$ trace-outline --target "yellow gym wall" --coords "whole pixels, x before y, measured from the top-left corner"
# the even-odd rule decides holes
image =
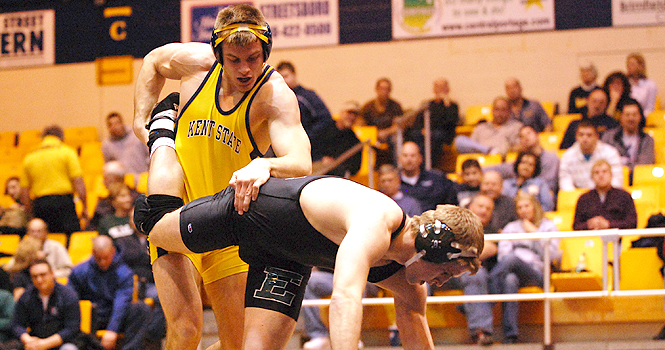
[[[665,96],[665,26],[646,27],[589,29],[518,34],[504,34],[343,45],[306,49],[274,50],[269,60],[274,66],[281,60],[291,60],[296,67],[300,84],[317,91],[333,113],[337,113],[345,101],[353,99],[363,103],[374,96],[374,84],[377,78],[385,76],[393,80],[393,97],[406,108],[416,107],[420,102],[432,95],[432,81],[438,77],[445,77],[449,79],[453,97],[459,102],[462,114],[465,107],[474,104],[489,104],[494,97],[504,94],[503,82],[507,77],[514,76],[521,80],[525,96],[559,103],[565,113],[569,90],[579,83],[578,63],[588,60],[593,61],[599,69],[599,84],[610,71],[625,70],[625,56],[632,51],[642,52],[646,59],[648,76],[659,86],[661,99]],[[132,120],[134,85],[97,86],[94,63],[80,63],[33,68],[0,70],[0,131],[18,131],[30,129],[39,129],[48,124],[57,123],[64,127],[92,125],[98,127],[102,137],[107,137],[103,119],[110,111],[120,111],[128,125]],[[168,82],[163,92],[164,96],[178,87],[176,82]],[[139,70],[142,60],[137,58],[134,63],[134,80]]]

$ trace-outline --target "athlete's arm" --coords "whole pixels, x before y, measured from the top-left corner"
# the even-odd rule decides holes
[[[262,116],[267,126],[271,144],[276,158],[258,158],[233,174],[229,184],[235,188],[236,193],[235,206],[240,214],[248,210],[250,201],[257,198],[260,186],[267,181],[270,176],[282,178],[303,176],[310,175],[312,170],[311,149],[308,136],[302,127],[297,99],[292,91],[279,75],[273,75],[269,82],[262,87],[252,107],[252,114]]]
[[[145,57],[137,78],[134,97],[134,121],[133,126],[135,134],[143,141],[147,141],[148,132],[145,128],[149,120],[151,111],[157,102],[166,79],[181,80],[181,100],[187,101],[200,82],[200,74],[205,74],[216,60],[209,45],[201,43],[172,43],[160,47],[153,50]],[[197,85],[193,87],[188,85]]]
[[[369,268],[383,257],[390,247],[390,234],[383,213],[373,209],[359,214],[353,214],[349,221],[353,221],[339,247],[336,258],[329,318],[332,349],[356,349],[360,337],[362,318],[362,294],[366,285]]]
[[[405,269],[401,269],[392,276],[377,284],[380,286],[393,292],[396,315],[396,322],[400,333],[400,337],[405,349],[434,349],[434,345],[427,321],[426,314],[426,301],[427,295],[425,285],[412,285],[408,283],[405,274]]]

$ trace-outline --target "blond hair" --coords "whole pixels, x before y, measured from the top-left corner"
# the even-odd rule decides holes
[[[16,251],[9,263],[3,268],[8,272],[11,273],[17,272],[29,267],[37,258],[37,252],[41,250],[43,245],[42,241],[32,236],[26,235],[19,243]]]
[[[530,194],[524,192],[520,190],[514,199],[516,207],[520,200],[526,200],[530,202],[534,208],[533,224],[538,227],[542,221],[544,217],[544,212],[542,208],[541,204],[538,199],[534,196]]]
[[[420,232],[420,226],[429,224],[434,225],[436,220],[446,224],[452,231],[454,235],[454,241],[460,244],[462,250],[475,249],[479,255],[482,251],[484,246],[484,233],[482,224],[478,216],[469,210],[452,205],[438,205],[436,210],[430,210],[423,213],[419,216],[414,216],[411,221],[411,231],[414,236]],[[482,264],[478,257],[474,258],[460,257],[469,264],[471,273],[475,274]]]
[[[246,4],[230,5],[222,10],[218,13],[215,23],[214,29],[217,30],[228,26],[232,24],[241,23],[253,24],[267,27],[268,24],[263,14],[258,8]],[[260,39],[249,31],[238,31],[231,34],[225,39],[229,44],[242,47],[247,46]],[[225,36],[228,31],[227,29],[218,35],[221,37]]]

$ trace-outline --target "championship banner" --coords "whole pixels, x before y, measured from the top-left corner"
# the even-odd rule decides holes
[[[209,43],[217,14],[222,8],[232,4],[245,3],[253,5],[261,10],[270,26],[273,38],[273,48],[285,48],[308,47],[327,45],[335,45],[339,43],[339,29],[338,0],[312,0],[308,1],[276,0],[235,1],[230,0],[183,0],[181,4],[181,37],[183,42],[195,41]]]
[[[612,0],[612,18],[613,26],[656,25],[665,23],[665,0]]]
[[[0,68],[34,66],[55,64],[55,14],[54,10],[39,10],[32,11],[5,13],[0,13]]]
[[[554,10],[554,0],[392,0],[392,27],[394,39],[403,39],[423,37],[452,36],[499,33],[525,32],[555,29]]]

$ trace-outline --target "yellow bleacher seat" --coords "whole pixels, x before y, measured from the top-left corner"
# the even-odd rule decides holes
[[[90,300],[80,300],[79,303],[81,316],[80,323],[81,327],[80,328],[82,332],[86,333],[90,333],[92,329],[92,304]]]
[[[662,127],[658,128],[645,128],[644,131],[648,134],[654,139],[655,151],[655,160],[656,164],[665,164],[665,128]]]
[[[13,165],[21,167],[23,159],[28,152],[24,149],[12,147],[5,148],[0,148],[0,164],[6,164]]]
[[[20,177],[22,168],[20,164],[8,164],[0,163],[0,185],[2,189],[0,193],[4,193],[6,180],[11,177]]]
[[[88,126],[86,127],[72,127],[64,129],[64,142],[69,145],[77,149],[86,143],[95,142],[99,141],[97,128],[92,126]]]
[[[570,210],[566,211],[554,211],[546,212],[545,216],[554,222],[559,230],[560,231],[571,231],[573,230],[572,226],[574,221],[574,210]]]
[[[103,154],[101,150],[101,142],[89,142],[81,145],[80,156],[80,160],[82,169],[84,173],[89,174],[102,174],[103,170],[104,161]]]
[[[64,233],[48,233],[47,236],[47,238],[58,242],[62,244],[63,244],[63,246],[67,247],[67,235]]]
[[[571,121],[581,119],[582,115],[580,114],[559,114],[553,117],[553,128],[555,132],[558,132],[563,134],[566,130]]]
[[[660,269],[662,265],[662,261],[658,256],[656,247],[651,247],[647,248],[630,248],[622,251],[620,262],[620,290],[663,289],[663,278],[660,273]]]
[[[16,251],[17,248],[20,241],[20,236],[16,234],[2,234],[0,237],[0,252],[9,255],[13,255]]]
[[[665,183],[665,164],[650,164],[648,165],[636,165],[633,170],[633,184],[636,185],[657,184],[661,184]]]
[[[128,173],[125,175],[124,182],[130,189],[135,189],[136,187],[136,183],[137,179],[134,173]]]
[[[556,103],[552,101],[540,101],[541,105],[546,112],[550,118],[553,118],[558,109],[558,103]]]
[[[581,237],[579,238],[567,238],[561,239],[560,248],[562,252],[561,265],[562,270],[571,272],[555,273],[552,274],[552,284],[557,291],[577,291],[602,290],[602,240],[597,237]],[[585,264],[586,272],[575,272],[578,264],[582,255],[585,255]]]
[[[558,151],[563,137],[563,132],[540,132],[539,137],[541,146],[546,150],[553,151]]]
[[[645,185],[633,186],[626,189],[631,195],[635,204],[638,218],[638,228],[644,228],[648,220],[648,217],[657,212],[662,205],[661,200],[661,186],[653,184],[649,184]]]
[[[361,167],[357,174],[351,177],[351,179],[364,185],[369,186],[369,169],[375,165],[375,152],[370,152],[370,145],[376,144],[378,140],[377,133],[378,129],[374,126],[354,126],[353,129],[356,135],[361,142],[365,142],[367,141],[371,144],[363,146],[362,154]],[[378,174],[374,173],[375,177],[375,181]]]
[[[92,252],[92,239],[99,234],[95,231],[79,231],[71,234],[70,239],[68,250],[71,259],[74,265],[86,260],[91,256]]]
[[[492,120],[492,105],[473,105],[466,108],[466,111],[464,119],[464,125],[476,125],[479,121],[483,120],[490,121]]]
[[[143,172],[139,174],[139,175],[136,186],[136,191],[143,194],[147,194],[147,188],[148,172]]]
[[[0,132],[0,148],[10,148],[15,146],[16,138],[16,132],[7,131],[5,132]]]
[[[630,185],[630,175],[631,171],[629,167],[628,166],[624,166],[622,167],[623,175],[623,188],[628,188]]]
[[[577,201],[580,196],[588,191],[588,189],[574,189],[576,190],[564,191],[559,191],[557,199],[557,211],[563,212],[566,211],[570,211],[574,212],[576,207]]]
[[[18,132],[18,140],[17,147],[23,149],[29,149],[33,148],[37,146],[41,143],[41,138],[42,130],[26,130]]]
[[[646,117],[646,126],[651,127],[665,127],[665,110],[657,110],[650,112]]]
[[[505,161],[507,163],[514,163],[517,158],[518,154],[517,152],[509,152],[506,154]]]
[[[456,162],[456,172],[461,174],[462,170],[461,168],[464,161],[468,159],[477,159],[481,166],[484,167],[493,165],[497,165],[502,163],[502,158],[500,154],[492,154],[488,155],[480,153],[470,153],[466,154],[458,154]]]

